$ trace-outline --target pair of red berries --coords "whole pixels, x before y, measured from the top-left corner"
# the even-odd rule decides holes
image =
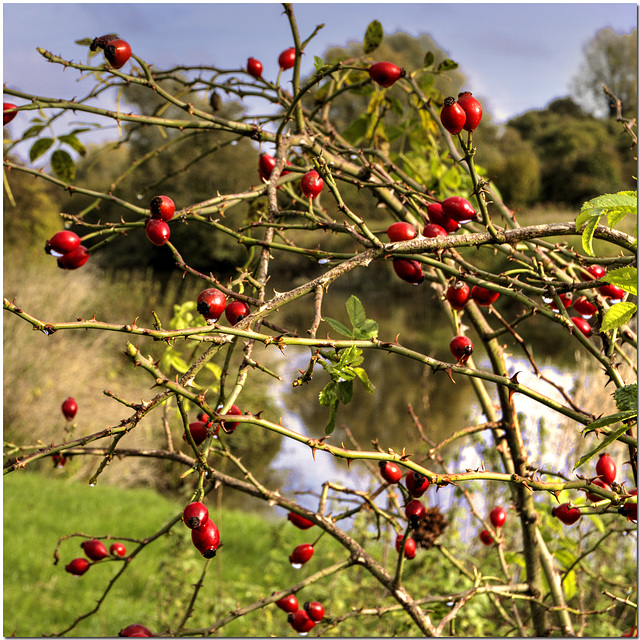
[[[443,107],[440,116],[441,122],[444,127],[450,134],[455,135],[461,133],[463,129],[471,133],[476,129],[482,118],[482,108],[480,104],[473,96],[470,92],[466,91],[458,94],[457,100],[452,96],[445,98]]]
[[[405,482],[406,488],[409,494],[414,498],[419,498],[426,492],[430,484],[428,478],[416,471],[410,471],[406,477]],[[379,468],[382,478],[390,484],[396,484],[402,479],[402,471],[400,466],[393,462],[387,461],[378,461]]]
[[[392,263],[394,271],[399,278],[411,284],[417,285],[424,281],[424,275],[419,261],[402,258],[394,258]],[[411,240],[417,237],[417,232],[414,226],[406,222],[397,222],[392,224],[387,228],[386,233],[390,242],[399,242]]]
[[[76,558],[64,567],[68,573],[79,577],[88,571],[92,563],[88,561],[97,562],[111,555],[115,557],[124,557],[126,553],[126,547],[121,543],[114,543],[110,546],[109,553],[101,541],[96,539],[92,539],[81,542],[81,546],[88,559],[82,557]]]
[[[7,124],[14,119],[17,114],[17,105],[10,103],[3,103],[3,126]]]
[[[302,635],[306,635],[319,622],[324,618],[325,614],[324,606],[318,601],[305,602],[301,610],[295,594],[290,594],[276,601],[276,606],[288,614],[288,621],[292,628]]]
[[[395,82],[406,75],[406,70],[390,62],[378,62],[369,67],[368,72],[371,79],[379,85],[385,88],[392,86]]]
[[[492,524],[497,530],[505,524],[507,516],[506,510],[502,506],[497,506],[490,512],[489,517]],[[492,534],[486,529],[484,529],[480,532],[479,537],[483,544],[489,546],[494,542]]]
[[[167,196],[162,195],[160,196],[155,196],[151,199],[149,207],[151,216],[145,224],[145,228],[148,239],[156,246],[162,246],[170,239],[170,229],[167,223],[173,218],[175,211],[175,205],[172,199]]]
[[[408,537],[404,546],[404,554],[405,558],[410,559],[415,558],[417,547],[414,538]],[[395,546],[397,552],[400,553],[402,549],[404,537],[403,535],[398,535],[396,539]]]
[[[611,303],[614,304],[622,300],[625,295],[625,291],[618,286],[607,283],[598,287],[599,293],[604,297],[610,300]],[[601,278],[606,275],[606,269],[600,265],[596,264],[592,264],[582,273],[580,274],[583,281],[595,280]]]
[[[251,311],[249,306],[244,301],[236,300],[227,305],[227,301],[225,296],[222,292],[215,288],[209,288],[202,291],[197,298],[196,305],[197,310],[206,320],[214,322],[217,321],[224,311],[228,322],[232,326],[234,326],[243,319],[250,315]]]
[[[220,544],[220,534],[218,528],[214,522],[209,516],[208,508],[202,502],[192,502],[184,508],[182,519],[186,526],[191,530],[192,542],[195,547],[205,558],[209,559],[214,557]]]
[[[492,291],[478,285],[474,285],[471,289],[464,281],[456,281],[447,288],[446,297],[452,308],[459,311],[465,307],[470,298],[478,304],[482,306],[489,306],[495,302],[499,297],[499,292]]]
[[[75,233],[68,230],[64,230],[56,233],[45,243],[45,252],[57,258],[57,263],[60,268],[68,270],[74,270],[84,265],[89,260],[89,252],[87,248],[81,244],[81,238]]]
[[[258,168],[259,176],[264,182],[268,181],[272,173],[276,163],[276,161],[274,157],[267,153],[262,153],[259,157]],[[284,169],[281,174],[283,176],[290,172]],[[287,163],[289,165],[291,164],[288,160]]]
[[[115,69],[119,69],[123,67],[130,58],[132,53],[130,45],[126,41],[119,38],[114,34],[108,34],[94,39],[90,46],[90,51],[95,51],[99,48],[103,49],[104,55],[111,67]]]
[[[196,446],[202,444],[210,434],[217,438],[221,426],[225,433],[229,434],[234,432],[239,424],[238,422],[229,422],[224,420],[220,420],[219,424],[216,424],[215,428],[212,432],[213,423],[210,420],[208,415],[203,412],[198,415],[198,419],[188,425],[189,430]],[[238,416],[242,415],[242,411],[238,406],[233,404],[225,415],[230,416],[236,415]],[[186,442],[186,434],[183,434],[183,438]]]

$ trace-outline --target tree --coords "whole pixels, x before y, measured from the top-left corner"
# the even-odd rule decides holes
[[[93,74],[102,90],[119,90],[123,82],[137,85],[163,104],[149,113],[123,113],[6,88],[4,92],[21,100],[19,113],[36,108],[55,117],[62,109],[130,123],[131,156],[119,176],[91,189],[74,183],[75,163],[70,154],[58,156],[47,173],[5,158],[4,166],[90,199],[81,211],[61,215],[78,231],[91,259],[126,234],[144,236],[149,221],[166,226],[166,241],[157,249],[170,252],[178,272],[203,288],[195,300],[184,301],[169,318],[153,313],[129,321],[83,316],[73,308],[67,320],[39,317],[15,299],[3,299],[8,318],[32,326],[42,341],[65,332],[80,336],[92,331],[124,336],[124,356],[151,386],[142,399],[133,388],[110,396],[128,415],[89,434],[74,438],[71,427],[44,440],[28,435],[5,444],[5,474],[17,474],[37,463],[70,455],[90,461],[92,486],[109,474],[115,461],[146,460],[189,485],[183,508],[142,538],[130,538],[129,555],[69,562],[66,571],[79,576],[98,562],[119,567],[91,611],[78,613],[58,635],[68,633],[109,603],[110,592],[146,547],[172,535],[198,558],[197,573],[183,572],[179,610],[158,631],[171,636],[210,636],[236,620],[258,614],[293,593],[308,594],[333,576],[363,581],[360,590],[333,591],[331,612],[311,621],[300,608],[286,620],[299,632],[334,627],[365,635],[385,623],[387,635],[445,635],[455,628],[469,637],[479,628],[494,635],[597,635],[617,627],[610,600],[628,608],[636,568],[628,560],[637,500],[629,485],[637,485],[636,370],[631,356],[638,340],[630,324],[636,314],[636,237],[617,228],[638,211],[634,192],[608,194],[585,203],[576,219],[523,227],[477,168],[474,131],[452,133],[442,124],[434,78],[456,66],[429,59],[394,83],[395,98],[366,78],[353,88],[368,97],[365,133],[347,123],[345,133],[330,120],[330,103],[348,89],[352,71],[367,76],[369,58],[317,62],[315,75],[302,81],[294,64],[290,93],[276,82],[238,71],[196,66],[181,72],[157,70],[135,55],[126,67],[72,62],[39,49],[48,62]],[[427,417],[407,406],[420,446],[363,444],[339,424],[346,405],[376,391],[364,353],[375,352],[451,380],[451,406],[461,404],[460,380],[470,384],[477,421],[452,425],[452,434],[441,443],[431,440]],[[222,612],[210,609],[204,585],[225,553],[243,551],[214,521],[213,507],[221,486],[289,513],[293,525],[311,529],[309,541],[293,549],[278,548],[280,561],[304,567],[304,577],[265,594],[243,589]],[[215,153],[229,140],[273,145],[274,161],[259,181],[244,182],[236,192],[218,193],[212,185],[159,213],[151,200],[113,193],[113,185],[135,173],[138,187],[163,181],[165,141],[181,141],[201,130],[221,144],[202,148]],[[367,470],[369,488],[346,487],[327,478],[304,498],[272,488],[266,474],[232,446],[245,429],[304,446],[310,465],[321,455]],[[431,340],[415,344],[381,326],[353,290],[345,294],[343,319],[327,316],[325,301],[331,287],[360,271],[377,284],[384,268],[395,285],[424,298],[435,314],[423,331]],[[280,377],[258,358],[260,346],[283,358],[295,349],[305,360],[285,383],[301,390],[314,379],[323,381],[316,399],[327,415],[325,434],[307,434],[249,404],[252,390],[262,380]],[[548,378],[524,332],[540,325],[545,337],[558,333],[595,366],[598,385],[616,389],[607,409],[596,414],[576,394]],[[563,455],[555,455],[551,468],[541,468],[534,457],[545,437],[524,438],[519,396],[548,411],[572,433],[589,441],[585,454],[565,469]],[[195,266],[177,229],[199,226],[207,237],[226,235],[249,250],[232,276]],[[262,95],[269,113],[246,120],[240,114],[201,108],[212,90]],[[519,535],[508,537],[479,496],[494,482],[505,491]],[[485,543],[493,541],[491,566],[455,540],[460,513],[472,517]],[[271,287],[272,264],[292,255],[316,269],[282,292]],[[628,468],[604,487],[595,482],[594,461],[606,449]],[[420,489],[456,494],[461,502],[448,513],[420,503]],[[511,348],[522,354],[544,388],[523,384],[508,365]],[[366,217],[350,197],[353,188],[368,193],[385,216]],[[298,55],[308,51],[314,34],[302,40],[291,4],[283,5]],[[463,444],[482,437],[479,462],[475,470],[457,455]],[[555,152],[573,159],[589,137],[560,139]],[[63,266],[87,253],[50,240]],[[381,25],[371,23],[362,48],[371,56],[381,41]],[[94,203],[117,205],[119,218],[89,217]],[[56,561],[70,552],[70,540],[88,535],[77,532],[61,537],[54,553]],[[304,306],[302,329],[278,312],[296,304]],[[322,180],[321,194],[305,192],[302,179],[313,172]],[[420,122],[404,129],[403,144],[384,144],[394,126]],[[110,59],[110,35],[89,43]],[[277,623],[260,619],[255,635],[268,635]],[[239,225],[233,215],[249,204],[252,218]],[[145,137],[152,128],[163,128],[167,138]],[[244,312],[226,316],[231,303]],[[277,118],[270,113],[274,102],[282,108]],[[613,592],[602,598],[603,581]],[[86,359],[79,340],[77,359]],[[302,99],[314,93],[316,106]]]
[[[637,84],[638,66],[637,29],[627,34],[618,34],[608,27],[598,32],[584,47],[585,58],[579,71],[572,82],[572,89],[588,111],[601,115],[616,116],[616,109],[607,96],[603,94],[602,88],[604,84],[622,101],[625,116],[636,117],[637,107]]]

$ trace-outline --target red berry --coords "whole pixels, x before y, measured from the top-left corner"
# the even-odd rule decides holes
[[[414,559],[416,552],[416,543],[414,539],[408,536],[406,543],[405,542],[404,554],[407,559]],[[397,552],[399,553],[402,547],[403,536],[399,535],[396,540],[395,547]]]
[[[244,302],[237,300],[235,300],[228,305],[225,310],[225,315],[230,325],[233,326],[246,317],[251,313],[249,306]]]
[[[76,576],[80,576],[84,574],[89,569],[91,565],[87,559],[81,557],[73,560],[65,566],[65,570],[71,574]]]
[[[470,222],[476,215],[476,211],[468,200],[459,196],[452,196],[442,201],[441,203],[444,215],[462,224]]]
[[[259,174],[264,180],[268,180],[275,166],[276,161],[274,157],[266,153],[262,153],[259,157]]]
[[[385,461],[380,461],[379,466],[380,472],[384,480],[391,484],[394,484],[399,482],[402,476],[402,472],[399,466],[393,462]]]
[[[56,233],[45,243],[45,251],[48,255],[52,252],[63,255],[71,252],[79,247],[81,243],[81,239],[75,232],[64,230]]]
[[[104,54],[111,67],[118,69],[122,68],[131,56],[131,46],[125,41],[120,39],[116,39],[110,41],[104,48]]]
[[[309,199],[315,199],[320,193],[324,184],[323,180],[315,170],[312,170],[303,175],[300,185],[303,195]]]
[[[572,317],[571,319],[574,324],[580,331],[584,335],[588,338],[592,335],[592,329],[588,322],[584,318],[580,317]]]
[[[410,495],[415,498],[418,498],[425,493],[429,486],[429,480],[421,474],[415,471],[411,471],[406,477],[405,481],[406,487]]]
[[[221,315],[225,309],[226,305],[226,298],[222,292],[215,288],[209,288],[202,291],[197,298],[197,310],[206,320],[217,320]]]
[[[314,547],[310,544],[306,543],[297,546],[289,557],[290,562],[294,568],[300,568],[304,564],[310,560],[314,552]]]
[[[464,111],[466,115],[466,120],[464,126],[464,130],[471,132],[475,130],[481,120],[483,111],[479,102],[472,96],[471,92],[466,91],[458,94],[458,104]]]
[[[490,513],[489,517],[491,522],[494,527],[499,528],[503,526],[506,522],[507,514],[506,510],[503,507],[499,506],[493,509]]]
[[[301,634],[307,634],[316,624],[303,609],[301,609],[289,614],[288,621],[295,631]]]
[[[471,340],[465,336],[455,336],[450,342],[450,351],[456,359],[459,364],[464,364],[473,353],[473,345]]]
[[[552,509],[552,515],[557,518],[561,520],[564,524],[570,525],[574,524],[580,518],[581,514],[579,510],[574,507],[570,508],[568,503],[564,503]]]
[[[604,482],[600,478],[596,478],[590,483],[601,488],[608,490],[610,490],[609,485]],[[588,492],[586,495],[587,500],[593,502],[597,502],[605,498],[597,494]]]
[[[419,262],[415,260],[399,258],[393,258],[393,268],[397,276],[403,280],[412,284],[421,284],[424,280],[424,275]]]
[[[593,264],[586,268],[586,272],[582,272],[580,275],[582,280],[586,281],[598,279],[603,277],[606,273],[606,269],[598,264]]]
[[[142,625],[138,624],[133,624],[124,628],[117,634],[121,637],[153,637],[153,633]]]
[[[634,522],[637,522],[637,502],[628,502],[623,505],[625,514],[628,518]],[[637,496],[637,488],[634,488],[629,491],[629,494]]]
[[[298,610],[299,606],[298,600],[294,594],[290,594],[283,597],[274,603],[280,608],[280,609],[288,613],[292,613]]]
[[[216,554],[217,549],[220,543],[220,536],[218,528],[209,517],[198,529],[193,529],[191,534],[193,543],[197,550],[206,558],[213,558]]]
[[[295,63],[296,52],[295,47],[291,47],[281,52],[278,58],[278,63],[282,71],[283,70],[287,70],[293,67]]]
[[[220,425],[224,431],[228,434],[234,432],[239,424],[238,422],[228,422],[228,423],[221,419]],[[236,405],[232,405],[228,411],[225,415],[235,415],[242,416],[242,411]]]
[[[112,556],[116,556],[123,557],[126,555],[126,548],[124,544],[120,543],[113,543],[110,547],[109,551]]]
[[[81,546],[88,558],[94,561],[98,561],[108,556],[108,553],[105,546],[101,541],[96,539],[91,539],[93,540],[88,540],[81,543]]]
[[[205,524],[209,518],[209,513],[207,508],[203,503],[195,501],[189,504],[184,508],[182,519],[186,526],[191,529],[198,529],[200,526]]]
[[[391,86],[399,79],[407,75],[404,69],[390,62],[377,62],[369,68],[368,72],[372,80],[381,86],[387,88]]]
[[[424,237],[433,238],[441,236],[447,236],[448,234],[446,230],[442,226],[432,223],[428,223],[423,229],[422,234]]]
[[[405,507],[405,515],[409,521],[411,527],[416,528],[419,522],[424,516],[426,512],[426,509],[424,505],[419,499],[414,499],[409,501]]]
[[[625,291],[619,287],[615,285],[611,284],[606,284],[599,287],[598,289],[600,293],[603,297],[612,299],[612,301],[619,301],[625,296]]]
[[[460,223],[445,214],[441,203],[430,203],[427,207],[427,215],[430,221],[431,222],[440,226],[448,233],[452,233],[460,228]]]
[[[303,606],[304,609],[307,613],[310,619],[315,622],[319,622],[324,618],[325,612],[324,606],[319,602],[314,601],[310,602],[305,602]]]
[[[484,529],[480,532],[479,536],[482,543],[488,546],[492,545],[494,541],[492,536],[490,532],[486,529]]]
[[[57,260],[58,267],[68,270],[73,270],[81,267],[89,260],[89,253],[86,247],[80,245],[75,249],[59,257]]]
[[[161,195],[163,196],[154,196],[150,202],[150,212],[153,217],[163,220],[166,222],[172,219],[175,212],[175,205],[172,199],[167,196]]]
[[[207,423],[200,421],[194,421],[188,425],[189,430],[195,443],[197,447],[206,439],[210,432],[207,427]],[[186,434],[183,433],[183,438],[186,442],[187,439]]]
[[[72,420],[75,416],[78,409],[78,405],[73,397],[69,397],[62,403],[61,408],[63,414],[67,420]]]
[[[157,218],[151,218],[147,220],[145,227],[148,239],[156,246],[162,246],[170,239],[170,229],[168,224],[164,220]]]
[[[590,302],[585,296],[581,296],[573,303],[573,307],[584,319],[588,319],[594,316],[597,311],[597,307]]]
[[[609,454],[601,454],[596,464],[596,474],[607,484],[611,485],[615,480],[617,471],[616,464]]]
[[[262,63],[258,60],[252,57],[249,57],[247,63],[247,73],[256,79],[260,79],[262,76],[263,67]]]
[[[392,224],[387,228],[386,233],[390,242],[394,242],[405,241],[413,239],[417,236],[417,232],[413,225],[406,222],[397,222]]]
[[[7,124],[14,119],[17,114],[17,109],[15,104],[9,103],[3,103],[3,126]]]
[[[573,299],[573,295],[570,291],[559,295],[560,301],[564,308],[567,308],[571,306]],[[554,300],[550,301],[549,305],[552,309],[557,311],[558,307]]]
[[[300,529],[305,530],[309,528],[314,526],[314,523],[296,513],[292,512],[288,512],[287,517],[290,522],[294,525]]]
[[[479,285],[474,285],[471,290],[470,294],[472,299],[478,304],[482,306],[489,306],[495,302],[499,297],[499,292],[492,291],[483,287],[477,286]]]
[[[443,107],[440,116],[441,122],[444,127],[450,134],[455,135],[459,134],[463,129],[466,122],[466,114],[463,108],[459,105],[454,97],[445,98]]]
[[[54,464],[54,467],[60,469],[64,467],[66,463],[68,458],[66,455],[56,453],[52,455],[52,460]]]
[[[449,286],[446,293],[446,297],[452,308],[459,311],[464,308],[470,296],[470,289],[468,285],[461,281],[456,281],[455,283]]]

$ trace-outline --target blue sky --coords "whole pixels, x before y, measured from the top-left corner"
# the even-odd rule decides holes
[[[405,3],[316,3],[294,2],[297,24],[304,40],[318,24],[326,24],[308,47],[302,71],[310,73],[314,55],[321,55],[331,46],[341,46],[354,41],[361,42],[368,23],[377,18],[388,35],[400,30],[416,37],[427,32],[444,51],[459,64],[471,90],[498,123],[525,111],[546,106],[552,99],[569,94],[569,84],[583,61],[583,46],[602,28],[609,27],[619,33],[627,33],[637,26],[637,7],[635,3]],[[131,43],[135,54],[159,68],[177,64],[210,64],[225,67],[243,67],[250,55],[263,61],[265,77],[276,79],[278,54],[292,44],[288,22],[279,3],[11,3],[3,3],[3,83],[12,88],[47,96],[68,98],[85,94],[91,86],[87,80],[78,83],[79,74],[48,63],[35,50],[39,46],[75,61],[86,62],[86,49],[75,44],[77,39],[117,32]]]

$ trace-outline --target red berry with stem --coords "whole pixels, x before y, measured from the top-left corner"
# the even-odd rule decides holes
[[[408,283],[416,285],[422,283],[424,280],[424,275],[419,262],[411,259],[398,258],[394,258],[392,264],[393,264],[393,268],[397,276]]]
[[[209,559],[215,556],[220,543],[220,537],[219,530],[213,521],[209,518],[198,528],[192,530],[191,534],[193,543],[196,548],[205,558]]]
[[[88,540],[81,543],[82,548],[89,559],[94,561],[98,561],[108,556],[108,553],[105,546],[101,541],[96,539],[91,539],[93,540]]]
[[[382,87],[387,88],[393,85],[398,80],[406,75],[406,71],[402,68],[390,62],[377,62],[369,68],[368,72],[372,80]]]
[[[157,218],[168,222],[174,216],[175,210],[175,205],[172,199],[167,196],[162,195],[160,196],[154,196],[150,202],[150,212],[153,218]]]
[[[302,609],[298,609],[298,610],[288,615],[288,621],[294,630],[302,635],[306,635],[316,624],[309,616],[306,611]]]
[[[17,114],[17,108],[15,104],[9,103],[3,103],[3,126],[7,124],[14,119]]]
[[[310,544],[306,543],[297,546],[289,557],[290,562],[294,568],[300,568],[304,564],[310,560],[314,552],[314,547]]]
[[[623,506],[624,512],[627,517],[634,522],[637,522],[637,501],[635,502],[627,501]],[[629,492],[632,496],[637,496],[637,488],[632,488]]]
[[[589,319],[594,316],[597,311],[597,307],[588,300],[585,296],[580,296],[573,304],[573,308],[585,319]]]
[[[605,453],[601,454],[596,464],[596,473],[605,483],[610,485],[615,481],[617,470],[616,464],[609,454]]]
[[[450,97],[445,98],[443,107],[440,116],[441,122],[444,127],[450,134],[455,135],[459,134],[464,128],[466,121],[466,114],[463,108],[458,103],[455,98],[450,96]]]
[[[45,243],[45,253],[50,254],[53,252],[61,256],[79,248],[81,241],[80,237],[75,232],[64,230],[56,233]]]
[[[552,515],[562,521],[564,524],[571,525],[578,521],[581,515],[580,511],[577,508],[569,506],[569,503],[564,503],[552,509]]]
[[[226,434],[232,433],[235,431],[239,424],[238,422],[227,422],[223,420],[220,420],[220,425]],[[242,416],[242,411],[236,405],[232,405],[229,409],[225,415],[230,416],[236,415],[237,416]]]
[[[464,111],[466,115],[464,130],[471,132],[475,130],[480,122],[483,113],[482,108],[478,100],[474,98],[471,92],[466,91],[458,94],[458,104]]]
[[[300,182],[301,190],[304,196],[309,199],[316,199],[322,190],[324,184],[323,180],[315,170],[312,170],[303,175]]]
[[[197,501],[189,504],[184,508],[182,519],[186,526],[191,529],[197,529],[206,523],[209,518],[209,513],[207,508],[202,502]]]
[[[299,609],[299,604],[297,599],[294,594],[290,594],[283,597],[275,602],[276,606],[282,610],[288,613],[293,613]]]
[[[452,219],[461,224],[465,224],[476,218],[476,212],[470,202],[464,198],[459,196],[452,196],[442,201],[441,203],[444,215]]]
[[[69,573],[76,576],[80,576],[84,574],[90,568],[91,564],[86,558],[79,557],[73,560],[65,566],[65,570]]]
[[[467,336],[455,336],[450,342],[450,350],[452,354],[456,359],[458,364],[465,364],[473,352],[473,343]]]
[[[153,637],[153,633],[147,628],[140,624],[132,624],[120,630],[118,635],[121,637]]]
[[[56,260],[59,268],[67,270],[74,270],[83,266],[89,260],[89,253],[86,247],[81,245],[71,251],[61,256]]]
[[[316,524],[301,516],[296,513],[292,512],[288,512],[287,517],[290,522],[295,526],[300,529],[305,530],[314,526]]]
[[[494,527],[499,528],[503,526],[506,522],[507,514],[506,510],[502,506],[498,506],[491,510],[489,515],[491,523]]]
[[[414,539],[408,536],[404,548],[404,554],[407,559],[413,559],[416,554],[416,543]],[[396,540],[395,547],[397,552],[400,553],[404,536],[398,535]]]
[[[480,532],[479,537],[483,544],[487,545],[488,546],[492,545],[494,541],[492,536],[490,532],[486,529],[484,529]]]
[[[256,79],[260,79],[262,76],[263,66],[261,62],[253,57],[249,57],[247,61],[247,73]]]
[[[188,425],[189,430],[196,446],[199,446],[206,439],[210,432],[207,423],[200,421],[194,421]],[[186,442],[187,438],[186,433],[183,433],[183,438]]]
[[[293,67],[295,63],[296,52],[295,47],[291,47],[281,52],[278,58],[278,63],[281,70],[287,70]]]
[[[196,302],[197,303],[196,310],[206,319],[216,321],[221,315],[225,309],[227,301],[225,296],[222,292],[215,288],[209,288],[202,291],[199,295]]]
[[[610,298],[613,303],[617,302],[623,299],[626,292],[621,288],[612,284],[604,284],[598,288],[599,293],[606,298]]]
[[[228,305],[225,310],[225,315],[230,325],[234,326],[251,313],[249,306],[244,301],[235,300]]]
[[[385,481],[391,484],[394,484],[399,482],[402,476],[402,472],[399,466],[393,462],[385,461],[381,461],[377,464],[379,464],[380,473]]]
[[[275,166],[276,161],[274,157],[266,153],[262,153],[259,157],[258,163],[259,167],[259,172],[261,179],[268,180]]]
[[[499,297],[499,292],[493,291],[483,287],[476,285],[474,285],[471,290],[470,294],[472,299],[478,304],[482,306],[489,306],[495,302]]]
[[[390,242],[396,242],[405,241],[413,239],[417,236],[417,232],[414,226],[406,222],[397,222],[392,224],[387,228],[386,233]]]
[[[123,557],[126,555],[126,548],[124,544],[120,543],[114,543],[110,545],[109,551],[112,556],[116,556]]]
[[[580,276],[583,281],[595,280],[603,277],[606,273],[606,269],[598,264],[592,264],[587,267],[584,272],[581,272]]]
[[[146,234],[149,240],[156,246],[162,246],[170,239],[170,230],[169,226],[165,221],[158,218],[149,218],[145,225]]]
[[[603,481],[603,480],[599,478],[595,478],[595,479],[591,481],[591,484],[604,489],[610,490],[610,486]],[[605,498],[595,493],[588,492],[586,495],[586,499],[592,502],[597,502]]]
[[[422,235],[428,238],[442,237],[446,237],[448,234],[446,230],[441,226],[433,223],[429,223],[423,228]]]
[[[424,505],[419,499],[413,499],[409,501],[405,507],[405,515],[409,521],[411,527],[414,528],[418,527],[419,522],[424,516],[426,512],[426,509]]]
[[[72,420],[75,416],[78,410],[78,407],[77,403],[73,397],[69,397],[61,404],[61,409],[64,416],[67,420]]]
[[[588,322],[584,318],[580,317],[572,317],[571,319],[574,324],[585,337],[589,338],[592,334],[592,329]]]
[[[429,486],[429,480],[423,475],[415,471],[410,471],[405,480],[406,487],[410,495],[415,498],[421,497],[427,490]]]
[[[457,281],[455,283],[449,286],[446,292],[446,297],[452,308],[458,311],[462,310],[464,308],[470,297],[470,288],[465,282]]]
[[[118,70],[124,66],[131,56],[131,46],[125,41],[120,39],[116,39],[110,41],[104,48],[104,54],[111,67]]]
[[[324,606],[320,602],[314,601],[309,602],[304,602],[303,608],[307,613],[310,619],[315,622],[319,622],[324,618],[325,612]]]
[[[427,207],[427,216],[431,222],[440,226],[448,233],[452,233],[460,228],[460,223],[445,214],[444,210],[441,203],[430,203]]]

